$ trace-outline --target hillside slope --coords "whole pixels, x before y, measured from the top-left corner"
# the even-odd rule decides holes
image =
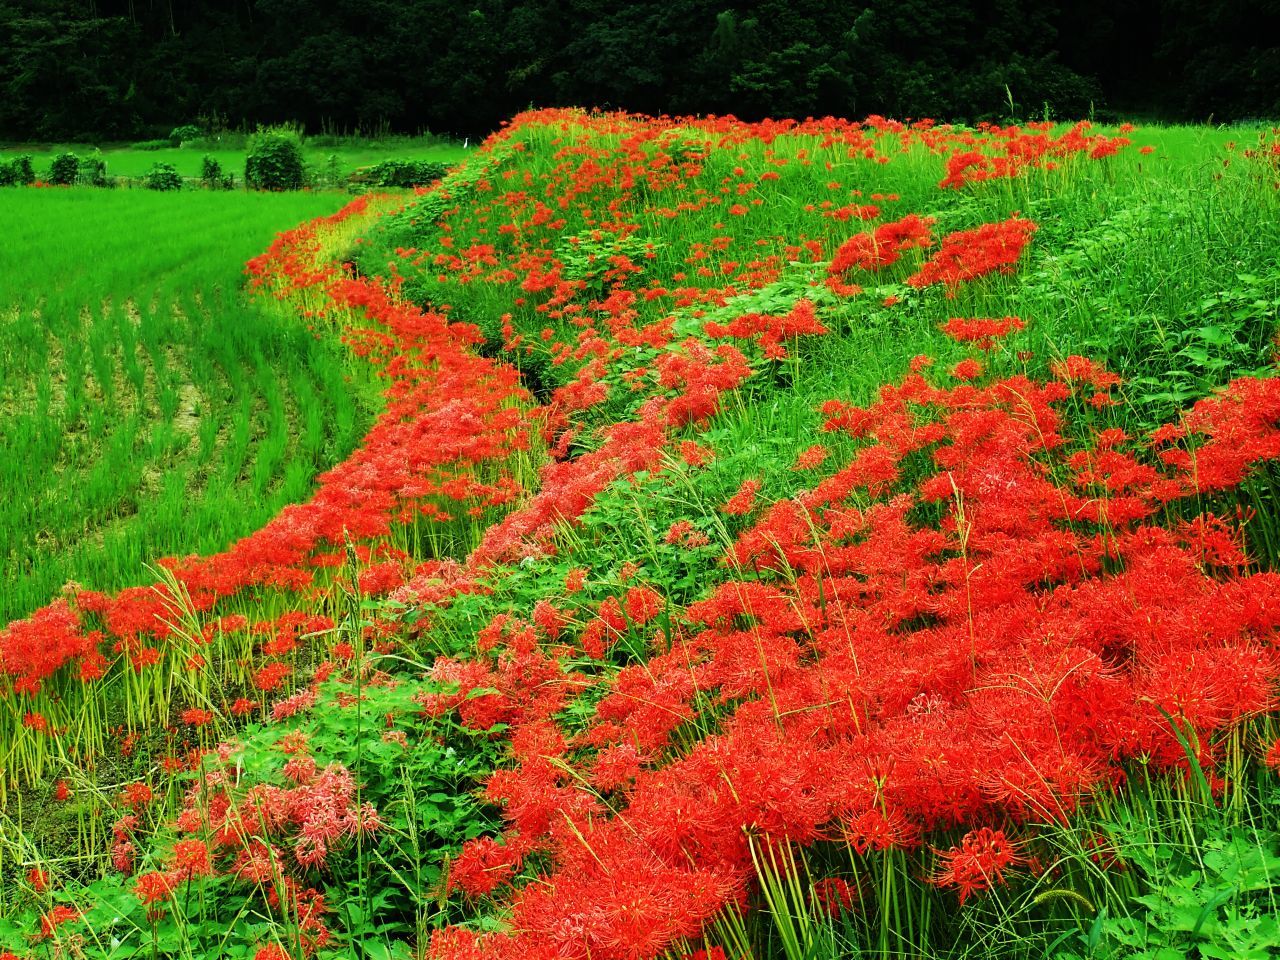
[[[320,492],[222,556],[171,561],[157,590],[77,595],[0,634],[10,704],[11,781],[48,785],[21,842],[6,843],[0,880],[16,893],[8,946],[75,937],[91,956],[182,955],[635,958],[660,956],[1126,956],[1161,948],[1214,956],[1269,949],[1277,834],[1257,818],[1271,797],[1280,592],[1271,462],[1280,454],[1280,387],[1270,359],[1280,292],[1280,206],[1273,140],[1237,149],[1185,130],[1101,133],[1087,126],[965,129],[881,120],[751,124],[554,111],[520,115],[436,187],[409,200],[369,199],[283,238],[250,268],[262,290],[331,326],[388,378],[388,409],[356,455],[323,477]],[[119,738],[157,758],[105,776],[82,758]],[[70,823],[112,808],[113,836]]]

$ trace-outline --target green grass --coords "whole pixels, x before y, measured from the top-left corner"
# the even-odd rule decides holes
[[[364,433],[372,398],[340,346],[311,334],[295,316],[250,301],[242,289],[242,264],[267,246],[275,232],[339,207],[340,195],[212,193],[176,195],[84,189],[10,190],[0,194],[6,241],[0,248],[0,385],[0,541],[0,624],[21,616],[51,599],[68,579],[102,590],[149,580],[146,564],[168,555],[216,551],[257,528],[286,504],[306,497],[316,473],[344,457]]]

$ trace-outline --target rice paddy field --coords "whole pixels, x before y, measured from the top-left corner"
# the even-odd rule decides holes
[[[103,590],[145,582],[148,566],[163,556],[215,550],[259,527],[282,507],[305,496],[318,473],[353,450],[368,424],[376,392],[338,345],[314,334],[303,320],[250,302],[243,292],[243,265],[281,229],[338,208],[340,195],[208,193],[179,197],[142,191],[108,192],[81,188],[49,192],[9,190],[2,196],[6,241],[0,249],[0,439],[6,452],[0,473],[0,621],[16,620],[48,602],[68,581]]]
[[[0,191],[7,240],[0,261],[5,460],[0,465],[4,582],[0,676],[0,958],[252,958],[256,960],[692,960],[1266,958],[1280,955],[1280,652],[1280,374],[1280,131],[1267,128],[1120,127],[671,118],[563,109],[521,113],[427,190],[362,196],[20,189]]]

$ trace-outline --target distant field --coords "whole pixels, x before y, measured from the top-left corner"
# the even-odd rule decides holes
[[[140,177],[158,162],[171,163],[183,177],[200,177],[202,158],[206,155],[214,157],[225,172],[234,174],[238,182],[243,177],[245,152],[242,146],[188,146],[155,150],[142,150],[123,145],[99,145],[106,163],[108,176]],[[407,140],[336,146],[305,146],[306,161],[313,166],[323,169],[333,156],[342,171],[346,173],[391,157],[413,160],[432,160],[453,164],[464,158],[468,151],[461,144],[419,140]],[[30,153],[38,176],[46,173],[54,155],[69,151],[83,158],[89,156],[96,149],[94,144],[7,144],[0,144],[0,158]]]
[[[216,550],[257,528],[286,504],[305,496],[317,471],[341,459],[358,442],[367,420],[340,345],[318,340],[294,317],[282,317],[248,300],[241,290],[243,263],[266,247],[276,232],[341,206],[341,194],[150,193],[79,188],[53,191],[9,190],[0,194],[5,243],[0,244],[0,450],[0,622],[8,622],[49,601],[68,579],[97,588],[114,588],[148,578],[144,564],[164,555]]]

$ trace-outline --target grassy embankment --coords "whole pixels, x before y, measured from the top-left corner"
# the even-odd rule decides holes
[[[183,680],[166,703],[171,754],[128,786],[78,770],[72,805],[142,820],[59,849],[72,818],[47,798],[23,840],[5,845],[13,949],[59,906],[58,937],[91,936],[93,956],[303,954],[313,949],[357,957],[419,956],[438,927],[431,956],[687,956],[700,948],[731,957],[1267,957],[1275,948],[1279,833],[1273,824],[1274,587],[1266,576],[1280,559],[1273,471],[1276,404],[1272,344],[1280,301],[1280,199],[1269,160],[1242,157],[1255,131],[1148,130],[1114,156],[1090,157],[1095,140],[1005,177],[941,188],[950,157],[999,153],[999,137],[822,127],[799,130],[596,119],[568,113],[528,117],[404,215],[371,226],[359,265],[404,278],[403,293],[482,328],[485,353],[518,366],[530,397],[509,396],[558,462],[497,522],[464,481],[438,539],[393,530],[385,564],[355,543],[323,599],[328,624],[300,655],[281,610],[316,613],[313,594],[275,595],[258,641],[213,631],[213,650],[248,650],[249,670],[288,666],[271,721],[241,726]],[[466,477],[506,454],[487,431],[501,420],[471,415],[466,382],[415,395]],[[387,823],[378,832],[343,828],[317,862],[313,838],[327,827],[302,815],[323,794],[350,821],[353,802],[373,801]],[[184,633],[257,609],[251,594],[184,611]],[[210,745],[215,736],[240,739],[209,771],[188,771],[176,739]],[[1238,377],[1253,400],[1188,407]],[[352,770],[355,795],[317,776],[310,762]],[[967,341],[955,320],[995,319],[988,342]],[[448,341],[433,321],[401,313],[411,329]],[[124,877],[111,863],[125,839],[131,850]],[[305,671],[321,656],[327,682],[310,684]],[[51,868],[51,891],[23,871]]]

